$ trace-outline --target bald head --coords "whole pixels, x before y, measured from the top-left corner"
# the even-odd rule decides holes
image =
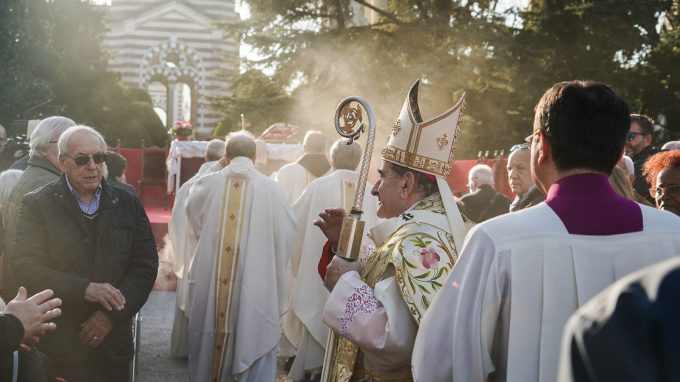
[[[226,151],[226,157],[231,160],[237,157],[246,157],[254,161],[256,153],[256,145],[254,139],[250,135],[239,132],[239,133],[230,134],[227,138]]]
[[[326,149],[326,139],[324,135],[319,131],[310,130],[306,134],[303,141],[303,145],[304,153],[309,154],[324,154]]]

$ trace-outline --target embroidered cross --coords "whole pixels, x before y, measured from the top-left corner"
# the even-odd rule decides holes
[[[223,312],[220,313],[220,318],[224,318],[225,317],[225,313]]]
[[[225,279],[222,280],[222,283],[225,285],[227,285],[228,281],[229,280],[225,278]]]
[[[449,143],[448,137],[446,133],[444,133],[437,138],[437,143],[440,150],[443,150]]]
[[[229,218],[232,220],[236,219],[235,218],[235,215],[234,214],[230,214]]]
[[[401,130],[401,126],[400,119],[397,119],[397,120],[392,129],[392,135],[395,136],[396,136],[399,131]]]
[[[234,183],[234,188],[239,188],[240,186],[240,184],[238,183]]]
[[[230,246],[226,247],[226,252],[231,252],[231,250],[232,250]]]
[[[410,213],[404,213],[406,212],[402,213],[402,219],[406,221],[412,220],[414,216]]]

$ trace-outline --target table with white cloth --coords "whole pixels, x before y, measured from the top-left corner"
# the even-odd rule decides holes
[[[208,141],[183,141],[173,140],[171,143],[166,162],[168,179],[167,184],[167,192],[170,193],[175,192],[179,189],[180,183],[180,176],[179,178],[182,158],[195,158],[204,157]]]

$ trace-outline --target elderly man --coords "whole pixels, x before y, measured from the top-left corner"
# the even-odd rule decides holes
[[[631,188],[635,181],[636,177],[634,164],[632,159],[626,155],[623,155],[617,164],[617,167],[619,167],[630,183]],[[648,206],[653,206],[653,204],[643,197],[632,188],[632,192],[634,200],[640,203],[644,204]]]
[[[226,146],[225,141],[218,139],[213,139],[206,144],[205,157],[205,163],[202,164],[197,173],[198,177],[207,173],[221,170],[225,164],[223,162],[226,150]]]
[[[635,114],[631,114],[631,122],[625,145],[625,154],[631,157],[634,163],[635,171],[635,180],[633,184],[635,191],[646,199],[653,205],[654,199],[649,192],[650,185],[646,180],[642,173],[642,169],[645,162],[650,156],[660,151],[660,150],[652,145],[653,141],[654,121],[649,117],[645,115]]]
[[[304,154],[295,162],[283,166],[277,173],[275,179],[281,186],[288,200],[292,205],[302,193],[305,187],[313,180],[324,175],[329,171],[331,166],[326,157],[326,138],[320,131],[308,131],[304,137],[303,146]]]
[[[449,165],[454,149],[453,144],[464,103],[464,98],[448,110],[431,120],[423,121],[417,99],[419,81],[411,87],[386,147],[382,151],[383,162],[379,170],[380,178],[371,191],[378,199],[377,216],[388,220],[371,229],[371,237],[377,247],[363,246],[359,261],[349,262],[335,255],[326,269],[325,264],[340,239],[340,227],[345,213],[343,209],[327,209],[320,214],[321,219],[316,222],[328,239],[320,266],[326,287],[331,291],[323,312],[323,320],[339,337],[335,349],[327,349],[329,362],[325,371],[331,381],[340,382],[367,380],[374,381],[406,381],[411,379],[410,361],[413,343],[420,321],[455,263],[465,235],[466,228],[445,178],[450,171]],[[411,136],[421,137],[420,144],[411,144]]]
[[[669,141],[664,144],[661,149],[664,150],[670,151],[675,150],[680,150],[680,141]]]
[[[328,297],[328,292],[319,280],[316,264],[319,256],[319,248],[323,247],[326,240],[322,232],[311,223],[318,217],[318,212],[330,206],[338,206],[349,212],[352,206],[359,175],[356,169],[361,159],[362,150],[358,143],[347,144],[346,139],[339,139],[332,145],[330,153],[332,172],[310,183],[293,207],[298,221],[298,228],[291,258],[292,268],[295,279],[293,285],[288,313],[285,320],[284,331],[285,336],[298,350],[289,375],[295,381],[304,380],[306,373],[312,381],[315,375],[319,375],[323,361],[328,331],[328,327],[323,324],[321,317],[323,307]],[[362,209],[366,227],[371,228],[376,224],[376,199],[370,196],[371,184],[367,184]],[[365,241],[369,241],[368,237],[364,235]]]
[[[156,248],[149,221],[139,200],[132,194],[111,186],[103,179],[104,163],[106,159],[106,144],[102,136],[91,127],[75,126],[66,130],[58,140],[59,162],[63,172],[58,180],[23,197],[14,244],[9,253],[9,261],[18,282],[32,292],[50,288],[63,300],[63,315],[55,321],[59,327],[54,332],[46,334],[38,348],[48,355],[57,375],[71,382],[86,381],[125,381],[128,377],[129,362],[133,354],[132,336],[130,322],[146,301],[156,278],[158,263]]]
[[[530,153],[528,144],[524,143],[512,147],[507,163],[508,180],[511,190],[515,193],[516,197],[514,201],[510,204],[509,212],[514,212],[536,205],[545,200],[545,196],[535,185],[530,173]]]
[[[421,325],[413,356],[414,377],[418,381],[552,381],[556,379],[561,334],[567,319],[580,306],[615,280],[654,262],[680,255],[680,219],[624,198],[613,190],[607,177],[620,158],[630,122],[628,105],[606,85],[594,82],[572,81],[557,83],[546,91],[536,107],[533,134],[527,138],[530,146],[532,177],[539,188],[547,193],[546,201],[536,206],[477,225],[469,234],[459,261],[452,271]]]
[[[657,153],[648,159],[644,166],[643,172],[651,186],[650,193],[655,199],[656,207],[661,210],[668,211],[680,216],[680,151],[675,150]]]
[[[8,243],[12,243],[16,226],[22,199],[26,194],[58,179],[61,172],[58,156],[58,140],[61,134],[68,128],[76,125],[74,121],[68,118],[59,116],[54,116],[42,120],[33,131],[30,138],[30,154],[27,168],[19,179],[10,195],[7,212],[3,217],[6,238]],[[3,270],[4,284],[3,298],[10,299],[17,293],[18,286],[14,281],[11,267],[5,266]]]
[[[241,133],[228,136],[226,154],[231,163],[219,172],[208,174],[197,180],[193,186],[186,207],[189,228],[197,240],[196,252],[185,281],[188,285],[189,351],[189,380],[197,382],[214,381],[274,381],[276,377],[276,348],[281,338],[280,319],[287,309],[289,288],[286,272],[296,227],[295,217],[280,187],[274,180],[259,173],[253,165],[257,146],[250,136]]]
[[[497,192],[494,188],[494,182],[493,171],[488,165],[482,164],[477,164],[470,169],[468,176],[469,180],[468,185],[470,193],[459,198],[464,207],[463,213],[474,222],[478,223],[509,212],[510,202],[509,198]]]

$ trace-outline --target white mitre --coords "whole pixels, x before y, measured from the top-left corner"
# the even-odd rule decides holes
[[[459,124],[465,105],[465,92],[455,105],[441,114],[427,121],[423,121],[420,112],[417,101],[419,80],[413,84],[408,93],[406,99],[386,145],[382,150],[381,155],[384,160],[424,173],[435,176],[446,212],[452,234],[458,253],[461,251],[466,232],[464,223],[446,179],[451,170],[451,163],[454,158],[455,145],[459,132]]]

